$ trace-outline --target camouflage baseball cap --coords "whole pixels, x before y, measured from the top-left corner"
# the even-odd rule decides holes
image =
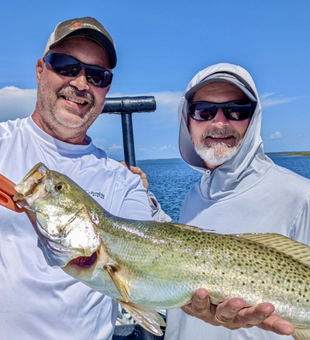
[[[76,36],[80,36],[88,38],[100,44],[104,48],[107,53],[109,60],[111,68],[115,67],[117,62],[117,58],[116,54],[115,45],[111,37],[104,27],[95,19],[90,17],[83,17],[69,20],[61,22],[57,25],[54,31],[50,36],[45,49],[43,57],[46,56],[53,47],[60,42],[70,37]]]

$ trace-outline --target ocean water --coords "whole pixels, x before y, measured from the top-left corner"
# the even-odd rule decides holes
[[[201,174],[190,167],[181,159],[162,159],[158,160],[149,160],[137,161],[137,166],[141,167],[148,177],[150,189],[155,195],[160,203],[164,211],[172,218],[174,222],[178,221],[181,205],[186,194],[191,186],[201,178]],[[298,156],[274,155],[270,155],[270,158],[277,164],[287,168],[301,175],[310,179],[310,157]]]

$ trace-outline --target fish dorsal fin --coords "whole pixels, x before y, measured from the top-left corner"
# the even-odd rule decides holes
[[[104,264],[103,268],[107,271],[111,278],[121,295],[124,300],[124,301],[128,302],[129,300],[130,295],[130,291],[127,285],[123,280],[118,274],[117,272],[119,271],[120,267],[114,260],[110,259],[109,260],[109,261]]]
[[[292,335],[295,340],[309,340],[310,338],[310,329],[295,329],[295,331],[293,335]]]
[[[162,317],[153,309],[148,307],[136,304],[129,302],[121,301],[119,300],[120,305],[131,315],[136,322],[149,332],[158,336],[162,336],[163,333],[159,326],[165,327],[166,324]]]
[[[213,232],[216,230],[212,229],[203,229],[199,227],[188,225],[178,223],[166,222],[159,222],[157,223],[161,223],[167,226],[168,227],[177,228],[175,227],[182,229],[191,230],[195,232],[202,232],[200,233],[209,232]]]
[[[291,256],[296,260],[310,267],[310,248],[309,246],[282,235],[274,233],[268,233],[264,234],[246,234],[234,235],[238,237],[243,238],[248,240],[253,241]]]

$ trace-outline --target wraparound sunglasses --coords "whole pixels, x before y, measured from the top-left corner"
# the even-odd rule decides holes
[[[237,100],[223,103],[214,103],[206,101],[199,101],[193,102],[189,104],[189,114],[194,120],[203,121],[208,121],[213,120],[217,113],[218,108],[222,108],[223,113],[226,119],[238,121],[247,119],[251,117],[255,111],[256,103],[249,101],[241,101]]]
[[[105,68],[97,66],[86,64],[70,56],[64,54],[58,53],[54,53],[47,55],[44,59],[51,67],[54,71],[61,75],[69,77],[76,77],[84,66],[87,81],[91,84],[97,87],[106,87],[111,84],[113,76],[112,72]]]

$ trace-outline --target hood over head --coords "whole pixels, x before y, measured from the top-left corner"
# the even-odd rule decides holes
[[[221,165],[215,170],[217,179],[221,179],[215,191],[225,191],[233,189],[243,177],[257,165],[257,162],[252,162],[255,157],[257,161],[265,159],[260,132],[261,134],[261,105],[256,87],[251,76],[246,70],[239,66],[226,63],[220,63],[206,68],[197,73],[189,83],[182,97],[179,107],[179,145],[180,153],[184,161],[193,168],[203,173],[206,172],[201,158],[195,151],[190,135],[188,127],[188,106],[196,91],[203,86],[212,82],[228,82],[233,84],[242,90],[250,100],[257,103],[255,110],[241,146],[235,156]]]

